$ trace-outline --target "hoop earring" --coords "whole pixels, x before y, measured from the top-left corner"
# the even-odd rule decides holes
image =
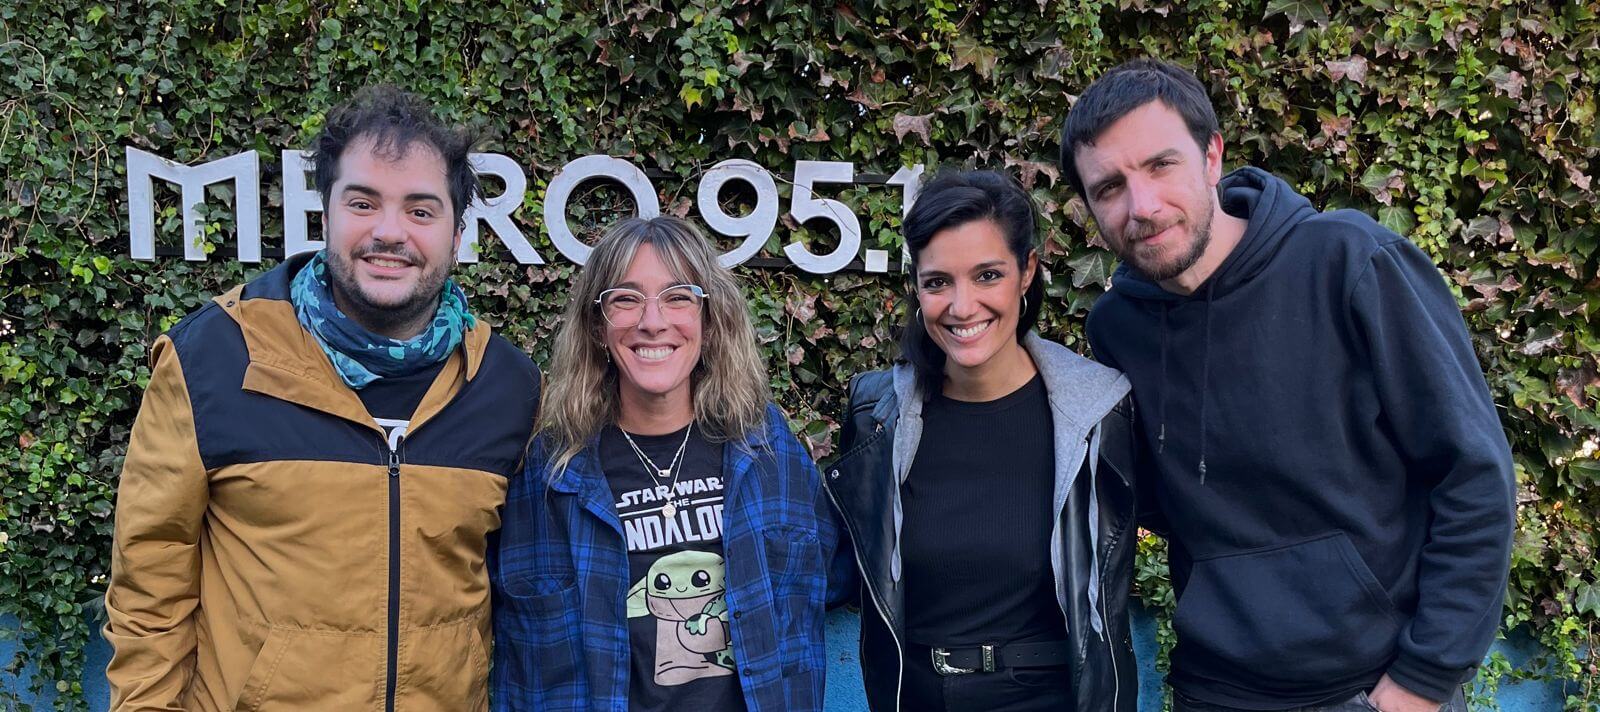
[[[922,310],[919,305],[915,310],[915,314],[918,322],[924,321],[923,320]]]
[[[1025,313],[1028,309],[1028,300],[1026,294],[1024,294],[1021,301],[1022,312]]]

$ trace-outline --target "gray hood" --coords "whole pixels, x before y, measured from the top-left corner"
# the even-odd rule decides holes
[[[1065,575],[1058,567],[1062,556],[1062,535],[1060,517],[1067,498],[1087,456],[1090,476],[1094,477],[1098,461],[1099,423],[1132,390],[1128,380],[1121,372],[1083,357],[1060,344],[1044,340],[1030,331],[1022,342],[1042,377],[1053,415],[1055,466],[1054,505],[1055,523],[1051,538],[1052,564],[1059,603],[1066,605]],[[927,396],[918,388],[914,368],[903,362],[892,367],[893,383],[899,410],[892,459],[894,472],[899,484],[905,483],[919,444],[922,427],[922,408]],[[896,582],[901,579],[900,535],[904,521],[899,488],[894,488],[894,543],[890,574]],[[1098,608],[1098,564],[1091,569],[1090,594],[1091,606]],[[1089,511],[1091,533],[1098,532],[1098,502],[1091,500]],[[1093,620],[1098,631],[1101,620]]]

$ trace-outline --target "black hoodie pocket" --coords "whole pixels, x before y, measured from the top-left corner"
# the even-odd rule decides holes
[[[1391,601],[1343,532],[1332,532],[1306,540],[1195,560],[1173,622],[1179,643],[1172,655],[1173,667],[1189,676],[1246,683],[1265,691],[1294,691],[1308,685],[1324,685],[1381,669],[1391,660],[1399,627]]]

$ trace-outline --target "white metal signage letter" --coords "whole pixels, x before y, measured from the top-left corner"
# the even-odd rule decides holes
[[[475,263],[479,260],[478,240],[480,220],[486,224],[512,253],[518,263],[541,265],[545,263],[511,219],[511,215],[522,203],[527,187],[527,177],[521,166],[507,155],[491,153],[473,153],[470,158],[474,168],[479,174],[493,175],[504,181],[506,187],[503,193],[492,198],[481,196],[470,205],[464,215],[465,223],[458,252],[458,262]]]
[[[902,218],[906,217],[914,204],[919,193],[921,184],[921,179],[925,171],[925,167],[922,163],[911,166],[904,166],[897,170],[886,183],[890,185],[899,185],[902,189]],[[903,244],[902,251],[902,271],[910,271],[910,261],[909,248]],[[872,270],[868,271],[885,271],[887,270]]]
[[[251,150],[195,166],[187,166],[129,146],[125,150],[127,166],[130,237],[130,255],[137,260],[155,259],[153,177],[177,184],[181,187],[182,217],[185,260],[206,261],[198,208],[203,201],[205,185],[231,180],[235,182],[235,206],[238,260],[256,264],[261,260],[259,160],[256,152]]]
[[[603,155],[589,155],[568,162],[549,184],[544,203],[544,217],[552,242],[562,254],[577,265],[584,265],[592,248],[576,238],[567,224],[566,215],[567,202],[578,185],[590,179],[605,178],[621,183],[634,198],[638,217],[653,218],[660,215],[660,206],[655,190],[648,177],[638,168],[625,160]]]
[[[719,262],[725,267],[730,268],[743,263],[758,254],[776,226],[780,201],[775,181],[771,173],[757,163],[742,159],[730,159],[719,163],[705,174],[698,186],[697,199],[700,214],[708,226],[719,234],[745,238],[738,248],[719,256]],[[728,216],[721,208],[717,198],[722,188],[728,181],[744,181],[753,188],[756,194],[756,202],[751,214],[740,217]]]
[[[812,186],[819,183],[853,183],[853,163],[832,161],[800,161],[795,163],[790,215],[798,222],[803,223],[814,218],[822,217],[833,221],[839,227],[840,237],[838,248],[826,255],[818,256],[810,252],[797,240],[784,247],[784,252],[795,265],[809,272],[823,274],[841,271],[855,256],[860,247],[861,235],[859,220],[848,207],[838,201],[830,199],[815,199]]]
[[[321,197],[314,185],[308,184],[308,177],[314,170],[311,151],[287,150],[282,152],[282,172],[285,258],[304,252],[316,251],[324,247],[324,241],[308,239],[308,220],[311,213],[321,213],[324,209]]]

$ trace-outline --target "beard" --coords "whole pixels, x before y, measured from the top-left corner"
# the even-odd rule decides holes
[[[380,303],[363,290],[356,276],[352,262],[376,254],[386,254],[402,256],[415,264],[421,262],[420,257],[407,251],[403,246],[375,242],[348,258],[341,253],[330,250],[326,256],[330,277],[330,287],[337,296],[342,297],[347,315],[368,330],[380,334],[393,333],[431,317],[437,310],[441,294],[450,271],[451,264],[437,265],[422,272],[410,293],[396,303]]]
[[[1126,239],[1121,241],[1123,246],[1117,256],[1130,264],[1150,281],[1159,282],[1177,277],[1193,267],[1205,253],[1211,237],[1212,212],[1208,210],[1201,213],[1203,221],[1189,224],[1189,243],[1185,246],[1176,246],[1180,253],[1174,257],[1162,259],[1160,250],[1144,250],[1139,246],[1138,241],[1185,221],[1177,221],[1161,225],[1142,224],[1134,230],[1130,230]]]

